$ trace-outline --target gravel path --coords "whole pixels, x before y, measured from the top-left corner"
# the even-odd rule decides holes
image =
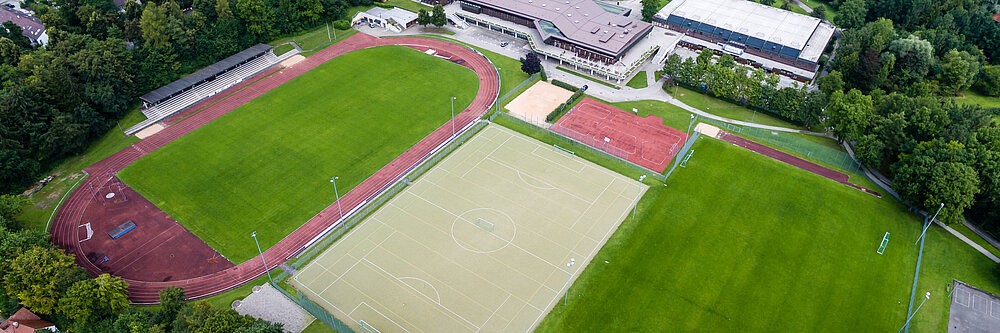
[[[294,333],[300,332],[308,326],[314,319],[309,313],[290,300],[269,284],[266,283],[262,285],[254,287],[254,292],[239,302],[239,305],[235,309],[238,313],[273,322],[283,324],[285,332]]]

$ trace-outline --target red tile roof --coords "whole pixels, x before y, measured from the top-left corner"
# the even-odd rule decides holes
[[[22,307],[9,318],[0,324],[0,332],[5,333],[31,333],[38,329],[55,326],[51,323],[43,320],[26,308]]]
[[[0,6],[0,22],[5,22],[10,21],[22,28],[22,34],[24,35],[33,41],[37,41],[45,31],[45,28],[41,21],[37,18],[32,16],[26,11],[18,9],[12,9],[5,6]]]

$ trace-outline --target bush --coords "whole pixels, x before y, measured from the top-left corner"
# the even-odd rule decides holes
[[[567,105],[566,103],[561,103],[556,109],[549,113],[546,117],[546,122],[553,122],[557,119],[566,111]]]
[[[567,83],[557,80],[553,79],[551,83],[556,86],[569,90],[574,91],[579,90],[579,88]]]
[[[347,20],[336,20],[338,21],[334,21],[333,25],[335,29],[340,30],[347,30],[351,28],[350,22]]]
[[[574,104],[577,100],[583,96],[584,92],[582,89],[578,89],[574,88],[575,90],[574,94],[565,102],[559,105],[556,109],[549,113],[546,117],[546,122],[553,122],[570,109],[570,106]],[[565,83],[557,80],[553,80],[554,85],[561,86],[558,84],[568,85]]]

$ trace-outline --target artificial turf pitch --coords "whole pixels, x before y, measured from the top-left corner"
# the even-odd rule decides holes
[[[267,249],[334,201],[334,191],[329,179],[336,175],[339,193],[343,195],[448,120],[450,116],[450,96],[457,96],[454,105],[457,114],[470,104],[479,88],[476,74],[467,68],[400,46],[384,46],[354,52],[335,58],[139,160],[120,172],[120,178],[235,264],[257,256],[257,250],[249,234],[256,230],[262,248]]]
[[[668,187],[653,186],[640,203],[637,220],[626,220],[593,261],[609,263],[590,266],[571,288],[567,307],[559,303],[539,327],[538,332],[644,331],[771,332],[882,332],[898,330],[905,320],[918,250],[913,243],[920,231],[920,220],[890,198],[879,199],[771,159],[716,140],[702,138],[694,147],[694,157],[668,180]],[[921,274],[919,293],[932,290],[936,297],[914,319],[913,332],[941,331],[947,318],[945,285],[952,278],[970,280],[988,290],[998,290],[993,262],[936,227],[930,231]],[[883,256],[875,253],[885,232],[891,232],[891,240]]]

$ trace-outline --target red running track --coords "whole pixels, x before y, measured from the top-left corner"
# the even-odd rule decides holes
[[[746,149],[788,164],[848,186],[878,197],[882,197],[880,193],[849,182],[849,176],[845,174],[820,165],[775,149],[730,133],[724,131],[720,131],[717,137],[721,140]]]
[[[452,56],[452,61],[463,60],[462,65],[473,69],[479,77],[479,91],[469,107],[455,117],[457,127],[462,128],[480,118],[495,103],[500,87],[498,73],[487,59],[470,49],[441,40],[412,37],[404,37],[379,39],[362,33],[358,33],[321,51],[290,67],[261,79],[253,84],[165,129],[84,169],[90,175],[116,173],[143,156],[169,143],[335,57],[360,49],[386,45],[400,45],[423,49],[431,48],[442,51]],[[231,268],[207,275],[189,279],[162,282],[127,279],[131,302],[141,304],[153,304],[158,302],[158,292],[168,286],[183,287],[190,299],[202,298],[226,291],[263,275],[266,271],[259,257]],[[350,211],[392,183],[425,158],[438,146],[451,137],[452,126],[447,122],[339,199],[345,211]],[[92,194],[84,189],[99,187],[100,177],[89,177],[72,192],[56,214],[51,231],[53,243],[71,254],[75,254],[77,263],[93,274],[101,271],[87,259],[79,245],[78,229],[84,209]],[[287,236],[277,244],[262,254],[272,269],[294,255],[310,241],[340,219],[335,203],[325,209]]]

